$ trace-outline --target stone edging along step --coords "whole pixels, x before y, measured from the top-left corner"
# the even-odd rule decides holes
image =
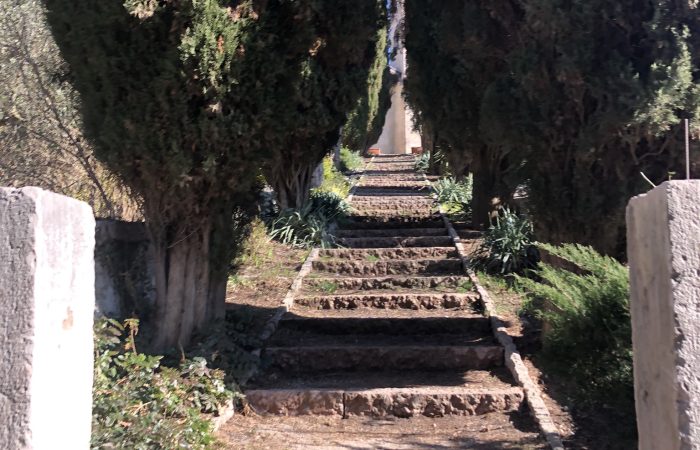
[[[384,388],[351,390],[331,389],[307,390],[303,389],[251,390],[245,392],[248,400],[256,405],[256,409],[262,413],[287,416],[310,415],[339,415],[343,417],[358,416],[383,417],[390,416],[405,418],[416,416],[439,417],[447,415],[459,415],[463,416],[485,414],[492,412],[509,412],[519,410],[524,398],[523,391],[519,388],[491,389],[486,390],[466,387],[446,387],[431,386],[415,388]]]
[[[335,309],[350,309],[367,308],[390,309],[408,309],[412,310],[423,309],[440,309],[463,308],[473,306],[478,300],[478,296],[469,293],[461,294],[433,294],[399,293],[383,294],[375,291],[374,293],[358,294],[345,294],[339,295],[298,297],[295,302],[301,306],[310,307],[324,310]]]
[[[542,398],[541,390],[537,384],[533,382],[512,338],[508,333],[505,323],[498,317],[495,306],[486,289],[481,285],[477,276],[470,267],[469,258],[465,251],[459,235],[440,206],[439,211],[458,251],[466,272],[478,292],[483,305],[485,314],[491,320],[494,336],[503,347],[505,352],[505,363],[518,384],[524,390],[528,406],[539,427],[552,450],[565,450],[560,432],[552,420],[551,415]],[[429,183],[426,177],[426,183]]]

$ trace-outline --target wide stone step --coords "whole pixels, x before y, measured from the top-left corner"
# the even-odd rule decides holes
[[[428,209],[418,209],[396,210],[364,209],[356,210],[349,215],[351,221],[359,219],[369,221],[401,221],[412,222],[428,220],[436,218],[436,212],[434,208]]]
[[[330,309],[356,309],[371,308],[384,309],[433,310],[437,309],[472,308],[478,305],[479,299],[476,293],[462,294],[440,294],[428,293],[424,294],[410,293],[383,293],[379,291],[374,293],[300,297],[295,299],[295,304],[300,306],[325,310]]]
[[[427,187],[417,185],[399,186],[371,186],[363,185],[362,187],[358,187],[354,192],[353,198],[357,197],[362,199],[367,198],[379,197],[394,198],[392,197],[407,198],[422,198],[430,194],[431,190]]]
[[[373,229],[351,230],[338,230],[335,234],[337,238],[388,237],[417,237],[440,236],[448,236],[447,228],[441,227],[437,227],[435,228],[385,228]]]
[[[400,248],[378,249],[323,249],[319,251],[319,259],[333,259],[368,260],[384,260],[407,259],[444,258],[454,258],[458,257],[458,253],[454,247],[422,247]]]
[[[440,228],[445,226],[444,221],[439,218],[433,218],[418,220],[412,220],[405,218],[397,218],[393,220],[378,220],[372,217],[355,216],[351,219],[344,219],[339,225],[339,229],[344,230],[387,229],[426,228]]]
[[[285,314],[279,324],[278,329],[270,342],[276,346],[286,342],[296,346],[301,342],[322,340],[329,336],[349,336],[345,342],[357,343],[368,335],[381,335],[381,339],[387,340],[389,336],[400,337],[403,341],[391,338],[391,343],[404,342],[424,342],[426,336],[438,336],[447,335],[446,339],[440,338],[438,342],[453,345],[460,343],[470,343],[485,339],[491,342],[493,338],[489,319],[473,310],[456,310],[452,311],[434,310],[416,312],[412,310],[334,310],[300,309],[296,307],[289,313]],[[380,336],[372,336],[372,343],[379,342]],[[436,343],[438,338],[430,342]]]
[[[330,274],[338,276],[375,276],[398,275],[426,275],[459,274],[463,273],[463,267],[460,259],[429,259],[409,260],[388,260],[371,262],[367,261],[333,260],[316,260],[312,264],[314,272],[308,276],[326,276]]]
[[[338,241],[341,246],[351,248],[384,248],[407,247],[445,247],[453,244],[452,238],[448,236],[433,236],[411,237],[399,237],[354,238],[340,238]]]
[[[358,291],[377,290],[416,289],[438,292],[454,292],[465,293],[472,290],[472,283],[467,276],[452,276],[398,276],[342,278],[334,277],[304,278],[302,294],[309,293],[339,294],[345,291],[349,293]]]
[[[264,357],[273,369],[294,373],[308,373],[341,370],[469,370],[477,369],[482,370],[503,365],[504,350],[500,345],[431,345],[427,343],[413,344],[398,343],[394,345],[373,344],[369,345],[335,344],[329,343],[325,345],[314,343],[307,346],[285,347],[267,347],[264,351]]]
[[[245,393],[248,404],[256,413],[287,416],[320,415],[383,417],[390,416],[404,418],[419,416],[436,417],[453,416],[471,416],[499,412],[511,412],[519,410],[524,400],[523,391],[511,383],[506,372],[498,369],[494,371],[406,372],[395,372],[381,373],[364,371],[355,373],[337,372],[299,377],[275,374]]]

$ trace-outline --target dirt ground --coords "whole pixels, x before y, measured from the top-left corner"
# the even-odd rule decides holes
[[[225,448],[240,450],[300,450],[304,449],[351,450],[457,449],[499,450],[506,449],[532,450],[545,448],[538,434],[536,425],[525,416],[516,413],[512,419],[509,415],[495,413],[476,417],[450,417],[436,418],[416,417],[409,419],[391,419],[320,417],[267,417],[239,415],[230,420],[219,432],[220,438],[227,443]]]
[[[310,250],[294,248],[269,239],[261,222],[255,222],[251,235],[246,242],[242,255],[237,262],[239,266],[236,275],[229,278],[227,289],[227,310],[248,323],[246,332],[253,336],[258,336],[269,319],[280,305]]]

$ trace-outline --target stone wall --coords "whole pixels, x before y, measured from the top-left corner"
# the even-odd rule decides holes
[[[22,449],[88,449],[90,443],[92,396],[93,351],[94,268],[93,261],[95,224],[91,208],[85,203],[36,188],[0,188],[0,350],[0,448],[9,450]]]
[[[636,410],[639,435],[639,449],[644,450],[700,449],[700,180],[666,182],[646,194],[632,199],[627,209],[628,249],[630,276]]]

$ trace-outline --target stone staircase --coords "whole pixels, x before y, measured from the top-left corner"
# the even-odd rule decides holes
[[[504,350],[493,337],[490,322],[483,316],[477,295],[464,271],[454,245],[431,197],[424,178],[413,171],[414,157],[376,157],[366,171],[351,199],[354,214],[336,233],[343,248],[321,250],[312,264],[312,271],[304,278],[291,309],[280,321],[263,354],[266,367],[245,394],[251,408],[261,414],[293,416],[314,415],[382,417],[512,415],[524,408],[524,393],[514,382],[504,366]]]

